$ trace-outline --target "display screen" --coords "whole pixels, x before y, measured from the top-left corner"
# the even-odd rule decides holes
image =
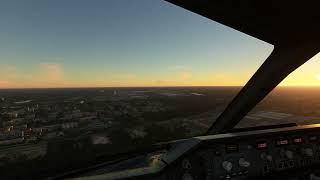
[[[318,139],[318,137],[313,135],[311,136],[309,136],[309,140],[312,142],[319,140]]]
[[[289,143],[288,139],[280,139],[276,141],[276,145],[279,146],[288,145]]]
[[[264,149],[268,148],[268,146],[267,142],[259,142],[258,144],[257,142],[256,148],[259,149]]]
[[[236,144],[229,144],[227,145],[226,146],[226,152],[229,153],[234,152],[238,152],[239,148],[240,147]]]
[[[293,143],[298,144],[302,143],[303,141],[304,140],[300,137],[297,137],[293,138]]]

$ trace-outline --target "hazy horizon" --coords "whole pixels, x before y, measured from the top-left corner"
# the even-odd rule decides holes
[[[90,87],[84,87],[86,86],[80,87],[30,87],[12,88],[0,88],[0,90],[14,90],[33,89],[93,89],[98,88],[96,89],[105,88],[111,88],[109,89],[116,88],[194,88],[218,88],[229,88],[227,87],[233,88],[231,87],[237,88],[241,88],[245,86],[235,86],[229,85],[231,86],[112,86]],[[311,86],[313,85],[307,86],[308,85],[304,86],[305,85],[299,86],[293,86],[281,85],[279,86],[278,86],[274,89],[281,88],[320,88],[320,85],[319,85]]]

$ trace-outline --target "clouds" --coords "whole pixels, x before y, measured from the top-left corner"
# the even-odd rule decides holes
[[[53,81],[64,81],[64,69],[62,64],[54,63],[41,63],[40,66],[42,70],[42,78],[45,78],[46,80]]]
[[[171,74],[171,80],[180,81],[186,81],[192,79],[194,72],[193,74],[193,70],[190,66],[182,65],[171,65],[173,66],[169,66],[168,69],[169,72],[167,73]]]
[[[65,66],[63,63],[59,63],[53,59],[48,59],[36,64],[27,64],[18,66],[12,65],[0,65],[0,88],[41,88],[70,87],[96,87],[119,86],[242,86],[247,82],[254,72],[254,71],[241,68],[237,71],[228,72],[228,69],[222,68],[218,71],[208,72],[209,66],[206,71],[194,66],[179,65],[165,66],[160,66],[145,72],[133,68],[125,71],[117,69],[111,71],[108,66],[100,69],[83,69],[77,70],[77,64],[73,64],[72,67]],[[287,86],[294,85],[320,86],[319,75],[319,59],[320,55],[317,55],[304,65],[286,78],[281,85]]]
[[[180,80],[185,81],[190,80],[191,79],[193,75],[192,72],[184,71],[185,72],[181,72],[179,78]]]
[[[67,80],[66,80],[64,67],[63,64],[47,62],[42,63],[38,64],[28,67],[20,67],[9,65],[4,66],[0,68],[0,88],[27,88],[48,87],[60,87],[69,85]]]
[[[153,82],[155,86],[184,86],[191,85],[192,81],[194,81],[194,78],[195,74],[190,66],[184,65],[171,65],[167,67],[166,71],[163,72],[163,76],[159,77],[155,80]]]
[[[161,73],[149,74],[131,71],[132,72],[120,72],[118,71],[105,73],[97,71],[76,71],[72,71],[66,67],[61,63],[47,61],[32,65],[28,65],[28,67],[6,66],[0,67],[0,88],[44,88],[67,87],[95,87],[118,86],[206,86],[210,85],[214,86],[237,85],[243,85],[249,77],[245,77],[241,74],[232,74],[217,72],[208,73],[200,71],[196,71],[190,67],[182,65],[176,65],[161,69],[161,68],[153,70],[156,72],[160,71]],[[249,74],[244,72],[244,75]]]
[[[9,88],[13,85],[12,82],[16,79],[17,79],[19,75],[16,68],[13,66],[6,65],[2,65],[1,67],[0,65],[0,88]]]
[[[189,71],[177,71],[173,72],[170,72],[165,75],[166,76],[161,77],[161,79],[155,81],[155,85],[158,86],[187,86],[192,85],[193,82],[195,78],[195,74],[193,72]]]
[[[0,80],[0,88],[6,88],[10,87],[10,85],[9,81],[4,80]]]

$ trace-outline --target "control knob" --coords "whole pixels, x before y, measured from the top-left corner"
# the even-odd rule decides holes
[[[264,152],[260,155],[261,159],[265,160],[272,161],[273,159],[272,155],[267,154]]]
[[[224,161],[222,164],[222,166],[225,170],[229,172],[229,170],[230,172],[233,166],[233,164],[232,163],[228,161]]]
[[[250,162],[246,161],[244,158],[240,158],[239,161],[239,165],[240,167],[244,167],[247,168],[251,165]]]
[[[293,159],[293,155],[294,156],[292,151],[288,150],[287,151],[286,149],[285,154],[288,159]]]
[[[184,173],[181,179],[184,180],[194,180],[194,179],[192,175],[188,173]]]
[[[313,155],[313,150],[310,148],[305,148],[303,151],[306,156],[312,157]]]
[[[272,161],[273,159],[271,155],[267,155],[266,158],[268,161]]]

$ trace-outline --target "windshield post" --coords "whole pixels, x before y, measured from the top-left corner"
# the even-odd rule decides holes
[[[238,94],[231,102],[223,112],[216,120],[213,124],[209,129],[206,134],[214,134],[226,132],[234,127],[244,116],[258,103],[268,94],[284,79],[292,72],[303,64],[319,52],[319,49],[311,45],[313,43],[307,42],[309,43],[288,43],[288,45],[276,46],[273,51],[267,59],[247,83]]]

